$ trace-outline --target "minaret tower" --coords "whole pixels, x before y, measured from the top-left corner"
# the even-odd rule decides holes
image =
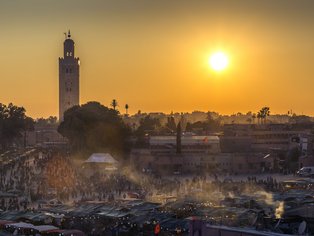
[[[64,112],[68,109],[76,105],[79,105],[79,71],[80,63],[79,58],[76,58],[74,52],[74,42],[71,38],[70,29],[67,35],[65,32],[64,50],[64,54],[63,58],[59,58],[59,121],[63,121]]]

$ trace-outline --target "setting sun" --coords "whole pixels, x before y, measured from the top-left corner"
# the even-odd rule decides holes
[[[229,61],[228,62],[228,58],[225,53],[219,52],[217,52],[210,56],[209,63],[213,70],[218,71],[224,70],[228,65]]]

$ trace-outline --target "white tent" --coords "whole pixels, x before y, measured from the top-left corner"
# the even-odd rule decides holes
[[[119,163],[108,153],[94,153],[84,162],[87,163],[97,163],[101,164],[101,163],[105,164],[109,164],[111,165]]]

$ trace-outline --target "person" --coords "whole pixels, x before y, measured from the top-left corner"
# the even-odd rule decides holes
[[[159,235],[160,231],[160,225],[161,224],[157,223],[154,230],[154,235],[157,236]]]

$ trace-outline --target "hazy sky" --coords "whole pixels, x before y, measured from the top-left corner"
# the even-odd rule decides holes
[[[228,114],[235,112],[257,111],[264,105],[270,106],[272,113],[285,113],[292,108],[294,112],[314,115],[314,0],[231,0],[227,1],[173,0],[8,0],[0,0],[0,85],[1,89],[0,102],[5,103],[11,102],[26,107],[28,115],[35,117],[45,117],[58,114],[58,57],[62,56],[62,50],[64,37],[63,32],[70,28],[76,47],[76,55],[81,59],[81,104],[95,99],[107,106],[113,98],[118,100],[120,111],[124,112],[125,103],[129,104],[131,113],[139,111],[158,111],[169,112],[174,111],[212,110]],[[218,50],[224,51],[230,58],[230,64],[227,70],[219,73],[212,71],[208,65],[208,58],[211,53]]]

